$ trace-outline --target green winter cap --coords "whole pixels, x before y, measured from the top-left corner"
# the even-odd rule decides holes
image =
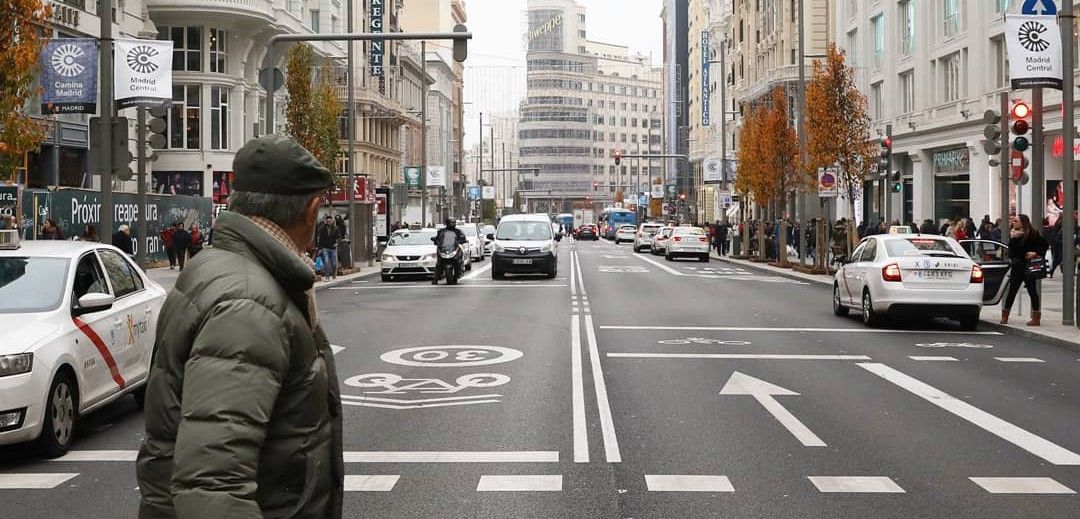
[[[279,134],[271,134],[251,140],[238,151],[234,159],[235,177],[232,188],[237,191],[285,195],[298,195],[318,192],[332,188],[335,184],[333,176],[312,154],[292,138]]]

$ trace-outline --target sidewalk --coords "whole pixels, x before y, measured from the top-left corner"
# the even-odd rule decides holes
[[[358,267],[354,273],[337,277],[337,278],[327,282],[320,281],[316,283],[314,287],[316,291],[349,283],[363,277],[379,273],[382,270],[380,265],[377,261],[372,268],[365,265]],[[177,279],[180,273],[178,270],[171,270],[167,267],[163,268],[152,268],[147,270],[148,277],[163,286],[170,291]]]
[[[1062,326],[1062,284],[1060,272],[1053,278],[1044,280],[1042,284],[1042,297],[1043,303],[1041,327],[1029,327],[1025,325],[1030,316],[1030,302],[1025,290],[1021,289],[1014,306],[1008,325],[999,325],[1001,309],[1000,305],[983,307],[981,317],[985,326],[1032,338],[1048,341],[1067,348],[1080,351],[1080,331],[1076,326]],[[832,276],[806,274],[764,264],[718,256],[715,251],[711,253],[713,259],[794,279],[826,285],[832,285]]]

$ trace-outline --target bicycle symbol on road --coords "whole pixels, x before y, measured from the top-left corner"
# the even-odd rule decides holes
[[[411,392],[426,394],[455,394],[465,389],[496,387],[510,382],[511,378],[505,375],[490,373],[479,373],[460,376],[451,383],[437,378],[424,378],[408,379],[396,374],[386,373],[369,373],[352,377],[344,381],[346,386],[368,389],[378,388],[382,391],[364,391],[365,394],[405,394]]]
[[[603,273],[648,273],[649,271],[647,268],[639,266],[598,266],[598,272]]]
[[[671,345],[685,345],[689,344],[708,345],[742,346],[751,345],[752,343],[748,341],[710,339],[704,338],[692,337],[691,338],[664,340],[657,341],[658,344]]]
[[[990,349],[994,347],[992,345],[968,343],[960,343],[938,342],[936,343],[917,343],[915,346],[925,348],[958,348],[981,349]]]

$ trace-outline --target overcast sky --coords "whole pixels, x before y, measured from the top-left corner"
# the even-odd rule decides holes
[[[525,52],[522,46],[526,0],[466,0],[468,20],[467,25],[474,37],[469,46],[465,87],[465,98],[473,104],[466,105],[466,147],[476,144],[478,111],[487,113],[512,110],[524,92],[524,66]],[[662,62],[660,15],[662,0],[577,0],[586,7],[588,39],[596,41],[630,46],[631,52],[651,53],[654,64]]]

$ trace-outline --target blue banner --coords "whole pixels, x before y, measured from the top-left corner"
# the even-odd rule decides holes
[[[75,38],[58,38],[49,41],[44,47],[40,56],[42,93],[41,110],[43,114],[70,113],[95,113],[97,99],[98,47],[95,39]]]

